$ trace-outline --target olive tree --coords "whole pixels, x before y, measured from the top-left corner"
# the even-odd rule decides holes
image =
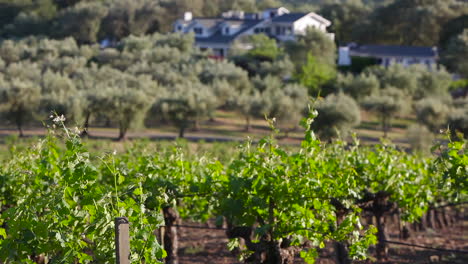
[[[100,29],[101,22],[108,12],[107,8],[101,2],[81,2],[71,7],[60,11],[56,20],[54,23],[54,35],[61,38],[72,36],[80,43],[95,43],[97,40],[97,36]]]
[[[403,91],[399,89],[392,87],[388,87],[382,90],[381,90],[373,95],[364,98],[362,105],[367,110],[373,112],[377,114],[381,120],[382,128],[383,133],[384,131],[384,137],[387,137],[388,132],[391,128],[391,119],[397,114],[401,113],[405,108],[406,103],[405,100],[405,95]]]
[[[413,96],[418,88],[418,80],[420,72],[419,68],[416,66],[405,67],[398,64],[394,64],[388,67],[378,66],[374,66],[366,68],[365,73],[372,74],[378,78],[380,82],[380,87],[393,87],[402,90],[406,95]]]
[[[210,60],[201,60],[197,66],[200,67],[197,78],[204,84],[212,87],[214,93],[217,98],[218,107],[224,106],[232,104],[238,94],[244,91],[251,89],[251,84],[247,72],[240,68],[229,62],[218,62]]]
[[[183,84],[179,84],[166,90],[165,95],[161,97],[157,102],[157,108],[160,110],[164,117],[171,121],[179,130],[179,137],[183,138],[186,130],[190,125],[194,124],[196,129],[199,129],[199,124],[202,119],[209,116],[211,111],[217,103],[215,96],[210,88],[198,82],[188,82]]]
[[[78,122],[81,118],[82,111],[80,99],[78,92],[73,81],[69,78],[59,73],[55,73],[51,71],[47,71],[42,75],[41,86],[41,93],[40,106],[39,110],[47,115],[53,112],[59,115],[64,115],[67,119],[67,121],[71,120]]]
[[[451,85],[452,81],[452,75],[449,73],[442,67],[438,69],[434,69],[430,71],[425,67],[421,66],[422,68],[419,75],[418,82],[418,86],[412,98],[419,99],[431,96],[433,97],[438,96],[445,96],[449,94],[449,89]]]
[[[314,106],[318,113],[318,115],[312,124],[312,129],[317,132],[317,133],[321,139],[330,140],[339,136],[344,138],[352,127],[357,126],[360,122],[360,111],[359,107],[353,98],[342,93],[330,94],[324,100],[317,102]]]
[[[334,67],[336,63],[336,46],[333,40],[328,36],[322,32],[317,29],[312,28],[308,28],[305,34],[297,37],[297,41],[291,41],[285,43],[285,50],[290,57],[291,61],[295,64],[296,68],[296,73],[300,73],[302,68],[309,61],[308,55],[310,54],[315,57],[318,62]]]
[[[448,69],[459,74],[464,78],[468,78],[468,61],[465,59],[468,55],[468,29],[466,29],[458,35],[453,37],[450,39],[446,48],[442,53],[442,58],[441,62],[446,65]]]
[[[321,90],[323,85],[324,85],[336,77],[336,71],[334,66],[322,62],[310,53],[307,56],[307,61],[302,67],[300,72],[297,76],[300,83],[304,86],[308,88],[309,95],[315,96],[321,94]]]
[[[235,102],[236,108],[239,113],[244,117],[245,121],[245,131],[250,131],[251,127],[251,122],[252,118],[257,117],[262,117],[268,112],[270,107],[269,103],[271,103],[267,98],[263,96],[263,93],[255,89],[250,91],[245,91],[238,95]]]
[[[266,91],[264,96],[270,99],[272,103],[269,113],[269,117],[274,117],[280,129],[284,129],[286,138],[288,134],[292,130],[296,129],[300,121],[303,117],[304,110],[307,109],[308,99],[308,95],[307,88],[297,84],[288,84],[280,89],[274,90],[270,89]]]
[[[102,20],[100,32],[101,37],[109,38],[119,40],[131,34],[134,35],[141,35],[154,31],[159,28],[158,21],[158,16],[161,14],[162,10],[156,1],[146,0],[117,0],[119,1],[114,1],[109,4],[109,12]]]
[[[26,119],[33,117],[41,98],[40,79],[40,71],[36,64],[24,61],[26,62],[13,63],[6,67],[3,74],[0,73],[0,108],[4,115],[16,125],[20,136],[24,136],[23,126]]]
[[[344,75],[342,74],[338,75],[337,82],[338,88],[345,93],[349,95],[359,102],[365,97],[370,95],[376,92],[380,89],[380,85],[379,81],[375,75],[371,74],[362,73],[356,76],[352,74],[348,74]]]
[[[5,115],[9,119],[15,123],[20,137],[24,137],[23,127],[25,120],[33,115],[40,100],[40,86],[32,81],[31,80],[14,78],[14,79],[7,80],[0,78],[0,109]]]
[[[109,83],[105,83],[106,87],[106,95],[103,101],[103,106],[106,108],[104,113],[109,119],[118,121],[119,133],[118,140],[125,140],[127,132],[131,128],[135,128],[142,125],[145,118],[146,114],[153,103],[158,92],[158,85],[147,76],[134,76],[122,73],[117,73]]]
[[[468,100],[464,100],[459,102],[455,102],[455,106],[449,114],[448,119],[449,124],[449,128],[453,137],[456,138],[458,137],[457,133],[462,133],[465,138],[468,138]]]
[[[20,43],[16,41],[7,39],[0,42],[0,58],[4,61],[6,65],[8,65],[12,63],[16,63],[24,59],[28,49],[27,45]]]
[[[420,152],[426,154],[430,153],[430,149],[433,145],[434,135],[426,126],[418,124],[414,124],[410,125],[407,131],[407,135],[408,141],[413,151]]]
[[[415,103],[415,110],[418,122],[424,125],[431,131],[437,133],[439,129],[447,124],[447,118],[450,111],[449,107],[443,100],[436,98],[425,98]]]
[[[109,67],[103,67],[99,69],[95,68],[85,69],[75,76],[74,80],[77,85],[78,93],[81,99],[80,102],[83,110],[82,119],[84,128],[83,135],[87,135],[90,119],[93,116],[101,115],[106,117],[110,120],[114,120],[118,124],[119,130],[118,140],[125,140],[128,131],[132,128],[136,128],[143,125],[143,121],[149,109],[154,102],[156,97],[159,93],[159,86],[149,76],[141,75],[134,76]]]

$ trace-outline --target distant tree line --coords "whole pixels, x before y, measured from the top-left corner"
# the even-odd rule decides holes
[[[207,54],[201,53],[193,49],[193,36],[176,34],[162,35],[156,34],[151,36],[139,37],[128,37],[116,48],[101,50],[95,45],[78,45],[71,37],[60,41],[37,38],[27,38],[20,41],[6,40],[0,44],[0,107],[3,117],[16,126],[22,136],[24,123],[30,120],[45,120],[52,111],[65,115],[70,123],[84,128],[85,134],[90,124],[103,123],[110,123],[119,127],[119,139],[124,139],[128,130],[143,125],[145,120],[167,122],[171,123],[178,127],[180,136],[190,127],[197,129],[201,121],[213,117],[213,111],[220,108],[237,110],[246,120],[246,129],[250,129],[250,121],[253,117],[274,116],[281,117],[281,125],[295,127],[308,103],[307,89],[297,84],[284,83],[281,79],[265,72],[250,79],[247,72],[228,61],[215,61],[208,58]]]
[[[214,111],[218,109],[236,110],[245,121],[245,129],[250,130],[252,118],[277,117],[278,126],[286,133],[294,130],[310,104],[309,97],[318,98],[313,105],[320,114],[314,126],[324,140],[346,135],[350,128],[359,124],[361,109],[374,113],[379,118],[385,136],[390,131],[394,117],[414,113],[429,138],[440,129],[447,128],[468,134],[466,93],[468,73],[468,31],[466,27],[466,2],[456,0],[364,1],[269,1],[179,0],[173,1],[125,0],[90,1],[66,0],[18,1],[0,0],[1,23],[0,58],[0,107],[1,117],[17,127],[21,135],[25,123],[31,120],[44,120],[52,110],[67,116],[68,121],[82,127],[84,136],[90,125],[111,125],[119,127],[119,139],[124,139],[129,129],[148,124],[172,124],[178,127],[180,137],[189,128],[198,130],[202,121],[214,118]],[[459,73],[460,81],[452,82],[452,76],[443,67],[431,72],[417,66],[406,68],[395,66],[387,68],[372,66],[353,73],[339,73],[336,66],[336,44],[322,33],[311,29],[295,41],[278,46],[276,41],[260,34],[243,38],[233,45],[230,57],[225,61],[210,60],[208,54],[194,49],[193,35],[162,34],[183,11],[190,10],[197,15],[210,16],[229,9],[252,11],[284,4],[292,9],[309,6],[333,21],[333,28],[340,41],[359,40],[359,31],[376,26],[374,43],[422,45],[441,44],[441,61],[450,72]],[[100,49],[96,42],[104,38],[115,40],[116,47]],[[449,89],[465,89],[465,98],[452,100],[449,95]],[[248,42],[253,49],[242,49],[242,42]],[[385,18],[388,13],[394,14],[392,20]],[[433,17],[434,8],[441,10]],[[416,24],[416,28],[408,28],[409,24]],[[399,28],[390,28],[393,22]]]
[[[391,128],[391,119],[412,112],[431,134],[450,125],[454,130],[467,134],[467,99],[452,100],[448,94],[453,84],[450,74],[442,68],[431,72],[424,68],[415,66],[404,68],[397,65],[386,68],[379,66],[368,67],[360,74],[345,74],[337,72],[334,57],[335,51],[334,43],[320,32],[311,30],[296,42],[279,47],[270,39],[263,35],[250,36],[242,40],[250,42],[253,48],[249,50],[233,49],[233,55],[229,60],[219,61],[209,59],[208,53],[201,52],[194,48],[192,35],[160,34],[126,37],[114,48],[100,49],[98,45],[80,45],[72,38],[54,40],[46,38],[30,37],[19,40],[5,40],[0,43],[0,110],[1,118],[16,126],[21,136],[25,124],[33,120],[44,120],[54,111],[67,117],[69,124],[82,128],[83,135],[87,134],[90,125],[115,126],[119,128],[119,139],[125,139],[128,131],[139,126],[172,124],[178,128],[179,136],[183,137],[187,129],[199,129],[201,122],[215,118],[214,113],[218,108],[237,112],[245,121],[245,129],[249,130],[253,118],[276,117],[278,127],[286,134],[297,128],[298,123],[308,110],[309,103],[320,113],[314,128],[323,139],[345,137],[351,128],[359,124],[361,108],[375,113],[380,119],[385,136]],[[309,97],[319,98],[312,104]]]
[[[186,11],[190,11],[196,16],[214,17],[227,10],[242,10],[248,12],[254,12],[270,7],[286,6],[293,11],[303,12],[308,10],[317,12],[332,22],[331,31],[335,33],[337,41],[341,44],[352,42],[362,43],[428,46],[446,46],[450,40],[461,33],[467,26],[468,3],[462,0],[268,0],[0,0],[0,37],[22,37],[30,35],[44,35],[55,38],[61,38],[72,36],[80,43],[94,43],[105,38],[119,40],[130,35],[139,35],[157,32],[164,33],[172,29],[172,23]]]

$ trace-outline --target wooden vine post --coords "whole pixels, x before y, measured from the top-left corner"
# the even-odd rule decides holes
[[[129,227],[129,223],[128,218],[124,217],[116,217],[115,220],[115,233],[116,255],[116,264],[130,264],[130,244]]]

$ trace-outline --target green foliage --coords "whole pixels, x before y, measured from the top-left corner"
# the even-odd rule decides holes
[[[442,59],[442,63],[450,70],[455,72],[459,74],[464,78],[468,78],[468,62],[464,59],[468,54],[468,31],[466,28],[463,32],[458,35],[451,38],[448,43],[446,48],[441,55]]]
[[[364,73],[356,76],[351,74],[342,75],[338,75],[337,81],[337,85],[340,90],[349,95],[359,102],[365,97],[370,95],[376,92],[380,89],[380,85],[379,81],[376,76],[370,74],[366,74]]]
[[[266,92],[266,96],[271,99],[272,104],[267,116],[271,118],[275,118],[277,123],[276,124],[280,129],[284,129],[287,137],[289,131],[297,128],[303,116],[303,112],[307,107],[309,100],[307,89],[301,85],[295,84],[289,84],[277,90],[269,89]]]
[[[48,116],[53,112],[61,115],[65,115],[69,119],[76,121],[81,120],[82,109],[79,101],[80,99],[74,96],[77,92],[75,85],[70,78],[59,73],[56,73],[49,71],[43,74],[41,84],[41,99],[40,104],[41,112],[44,112],[42,120],[44,117]]]
[[[446,127],[447,123],[447,117],[449,113],[450,109],[448,105],[442,100],[435,98],[425,98],[415,103],[415,110],[418,122],[424,125],[431,131],[437,133],[441,129]]]
[[[439,45],[437,45],[443,49],[441,50],[445,49],[450,39],[462,33],[468,26],[468,15],[464,14],[449,21],[445,24],[440,34],[439,41]]]
[[[338,137],[345,139],[352,128],[360,124],[360,109],[356,102],[350,97],[342,93],[328,95],[323,101],[316,102],[315,108],[317,109],[318,115],[316,119],[312,125],[312,129],[318,133],[319,137],[323,140],[330,140]]]
[[[391,128],[391,120],[395,115],[403,112],[407,104],[405,98],[405,94],[400,90],[392,87],[388,87],[374,94],[363,99],[362,105],[366,110],[374,112],[378,115],[381,121],[382,125],[382,129],[384,133],[384,137],[386,137],[388,132]]]
[[[185,84],[180,84],[167,91],[165,95],[161,97],[157,104],[161,112],[168,120],[172,121],[179,130],[179,137],[184,137],[185,130],[193,123],[198,130],[200,121],[204,118],[210,115],[211,111],[216,108],[216,98],[212,90],[208,87],[200,83],[183,83]]]
[[[362,19],[370,15],[371,9],[367,6],[363,4],[359,1],[344,1],[346,2],[327,4],[323,5],[318,12],[319,14],[332,22],[331,26],[330,26],[328,30],[335,33],[335,37],[340,43],[344,44],[349,43],[355,41],[353,34],[357,26],[361,24]],[[353,66],[355,63],[353,60]]]
[[[322,63],[315,58],[312,54],[307,54],[307,63],[302,67],[301,71],[297,76],[298,80],[303,86],[307,87],[310,95],[315,96],[321,93],[321,87],[335,77],[336,73],[335,69],[331,66],[327,64]]]
[[[118,216],[127,216],[130,221],[132,263],[158,263],[166,256],[153,232],[163,224],[160,209],[170,206],[178,210],[183,217],[203,221],[212,217],[225,217],[229,225],[228,235],[231,239],[244,237],[250,260],[257,261],[261,259],[288,261],[298,252],[310,264],[317,256],[317,250],[324,247],[327,241],[340,241],[349,245],[350,255],[354,260],[367,258],[367,248],[374,243],[385,243],[380,239],[376,239],[375,233],[385,233],[383,225],[363,227],[360,221],[363,211],[371,212],[378,220],[398,207],[402,220],[413,221],[421,216],[429,206],[441,201],[466,201],[466,174],[467,156],[465,142],[450,142],[448,147],[440,146],[441,156],[424,158],[405,153],[390,145],[360,146],[358,141],[350,146],[340,140],[323,145],[310,129],[317,114],[314,110],[303,123],[306,129],[305,138],[300,147],[289,150],[276,144],[273,137],[263,139],[255,146],[249,143],[244,144],[227,164],[214,159],[189,154],[187,143],[180,142],[169,150],[149,147],[146,141],[137,143],[123,154],[89,154],[76,133],[65,128],[53,131],[35,147],[19,149],[0,167],[0,203],[5,210],[1,215],[0,261],[28,263],[33,257],[42,256],[51,261],[89,263],[113,263],[115,248],[113,219]],[[63,127],[64,117],[56,116],[54,120],[56,126]],[[294,91],[300,88],[287,86],[285,90]]]
[[[461,133],[464,137],[464,138],[468,138],[468,103],[465,103],[465,104],[453,109],[449,114],[448,121],[449,119],[449,128],[452,134],[453,138],[458,138],[457,133]]]
[[[117,121],[119,125],[119,139],[125,139],[127,131],[132,127],[134,128],[142,125],[147,112],[155,100],[155,97],[158,92],[158,86],[146,76],[140,76],[136,78],[132,76],[117,72],[111,74],[118,77],[111,80],[111,82],[105,84],[108,88],[105,96],[101,102],[104,109],[104,114],[111,120],[113,119]]]
[[[433,144],[434,138],[434,133],[427,128],[428,127],[423,125],[417,124],[413,124],[408,127],[407,133],[408,141],[410,145],[412,150],[415,152],[419,152],[425,154],[431,153],[430,152],[430,150]]]
[[[393,87],[401,90],[407,95],[413,95],[418,88],[418,84],[419,70],[420,68],[413,66],[406,68],[399,64],[394,64],[388,67],[376,66],[366,68],[365,73],[372,74],[376,76],[379,79],[381,87]]]
[[[376,9],[368,18],[363,20],[356,28],[354,40],[363,43],[369,43],[393,45],[435,46],[439,43],[439,36],[446,23],[451,20],[466,13],[468,9],[467,3],[463,1],[453,0],[442,1],[434,0],[396,0],[389,4]],[[396,16],[399,19],[395,20]]]
[[[156,1],[146,0],[120,0],[118,1],[114,1],[108,4],[108,14],[102,19],[100,33],[101,39],[106,38],[117,40],[119,40],[130,35],[140,35],[152,33],[159,29],[158,15],[159,17],[163,11]]]
[[[359,74],[363,72],[366,68],[372,66],[377,65],[379,64],[379,60],[375,58],[367,57],[361,57],[351,56],[351,65],[349,66],[338,66],[339,70],[343,72],[350,72],[355,74]]]
[[[290,77],[294,70],[294,65],[287,55],[285,55],[283,49],[279,46],[275,39],[271,38],[263,34],[256,34],[244,37],[239,40],[234,42],[230,50],[230,60],[232,61],[238,66],[246,70],[251,77],[258,75],[265,77],[268,75],[274,75],[282,78],[286,78]]]
[[[419,68],[421,72],[418,81],[418,87],[415,92],[413,96],[416,100],[424,97],[433,96],[437,96],[442,97],[448,94],[449,89],[452,82],[452,75],[449,73],[442,67],[440,69],[429,71],[424,67]]]
[[[272,61],[278,57],[282,52],[282,51],[278,46],[275,39],[270,38],[266,35],[262,34],[255,34],[247,37],[247,44],[253,46],[248,50],[247,55],[259,60],[263,60]]]
[[[309,263],[317,256],[313,254],[317,247],[322,247],[327,237],[337,240],[348,240],[357,245],[369,237],[359,237],[358,232],[354,233],[352,231],[359,220],[356,216],[357,208],[351,208],[346,215],[347,220],[338,225],[336,215],[332,212],[336,209],[328,198],[332,196],[340,200],[349,194],[346,189],[341,193],[336,193],[335,179],[352,184],[344,166],[338,169],[328,162],[330,151],[321,148],[311,131],[303,143],[303,147],[299,151],[290,153],[283,150],[271,139],[262,140],[257,147],[246,145],[236,160],[228,167],[220,196],[220,213],[226,217],[229,223],[236,227],[252,227],[255,242],[249,237],[236,234],[234,228],[229,234],[234,237],[240,236],[245,239],[247,248],[253,251],[250,258],[254,261],[259,261],[260,255],[264,253],[267,261],[275,261],[277,253],[265,253],[273,251],[286,252],[296,245],[302,252],[305,240],[309,240],[314,247],[306,252],[300,253]],[[279,248],[280,241],[287,241],[286,245]],[[289,204],[288,209],[281,205]]]
[[[98,2],[80,2],[80,3],[72,7],[60,11],[54,24],[54,31],[53,35],[59,38],[62,38],[70,36],[74,37],[79,43],[93,43],[97,42],[97,35],[100,29],[101,20],[107,13],[107,9]]]
[[[31,256],[43,256],[51,261],[89,263],[97,262],[104,263],[111,263],[115,257],[114,228],[113,221],[115,217],[125,215],[132,224],[131,231],[132,262],[141,264],[143,259],[158,264],[165,254],[152,233],[161,223],[161,217],[157,211],[148,211],[144,204],[149,197],[147,192],[141,188],[141,179],[133,179],[133,184],[122,185],[127,172],[116,165],[113,155],[101,157],[104,166],[115,180],[115,188],[99,184],[102,173],[91,161],[90,156],[75,133],[64,128],[63,133],[66,148],[62,151],[57,147],[57,140],[51,135],[39,142],[36,146],[16,155],[14,159],[7,162],[0,172],[3,186],[11,195],[8,209],[1,214],[2,222],[8,222],[8,229],[1,229],[4,235],[0,243],[1,261],[29,263]],[[63,118],[58,116],[54,119],[57,125],[63,126]]]
[[[6,68],[4,73],[0,75],[0,108],[7,116],[7,118],[13,122],[17,128],[20,136],[23,136],[23,126],[26,119],[31,118],[34,112],[35,108],[39,103],[41,98],[41,90],[39,84],[40,73],[37,65],[29,63],[20,62],[11,64]]]
[[[308,63],[310,54],[315,57],[317,61],[321,64],[326,64],[334,69],[336,62],[336,46],[332,39],[329,36],[318,30],[313,28],[308,28],[305,34],[297,36],[297,40],[284,43],[286,52],[294,63],[296,67],[296,73],[300,75],[302,67]]]

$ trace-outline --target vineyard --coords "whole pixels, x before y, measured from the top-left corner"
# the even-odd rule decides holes
[[[434,146],[432,156],[426,157],[406,153],[388,143],[372,146],[361,146],[356,138],[352,144],[341,141],[334,141],[326,144],[319,141],[311,129],[316,112],[311,111],[310,116],[302,122],[306,131],[301,147],[290,149],[276,144],[274,123],[270,121],[273,135],[255,143],[247,142],[234,151],[230,159],[220,159],[212,155],[190,155],[177,146],[168,149],[156,151],[137,145],[123,153],[92,153],[87,150],[80,137],[80,131],[69,130],[60,116],[54,118],[56,128],[33,146],[25,149],[12,149],[13,155],[0,166],[1,192],[0,263],[115,263],[114,218],[127,217],[130,223],[130,263],[178,263],[178,233],[183,218],[198,223],[213,222],[224,231],[229,241],[226,246],[244,263],[293,263],[298,256],[308,263],[314,263],[322,249],[330,247],[334,249],[336,263],[350,263],[354,260],[386,261],[388,257],[388,219],[397,219],[403,235],[410,236],[414,232],[427,227],[448,227],[459,219],[451,206],[468,202],[468,150],[464,141]]]

